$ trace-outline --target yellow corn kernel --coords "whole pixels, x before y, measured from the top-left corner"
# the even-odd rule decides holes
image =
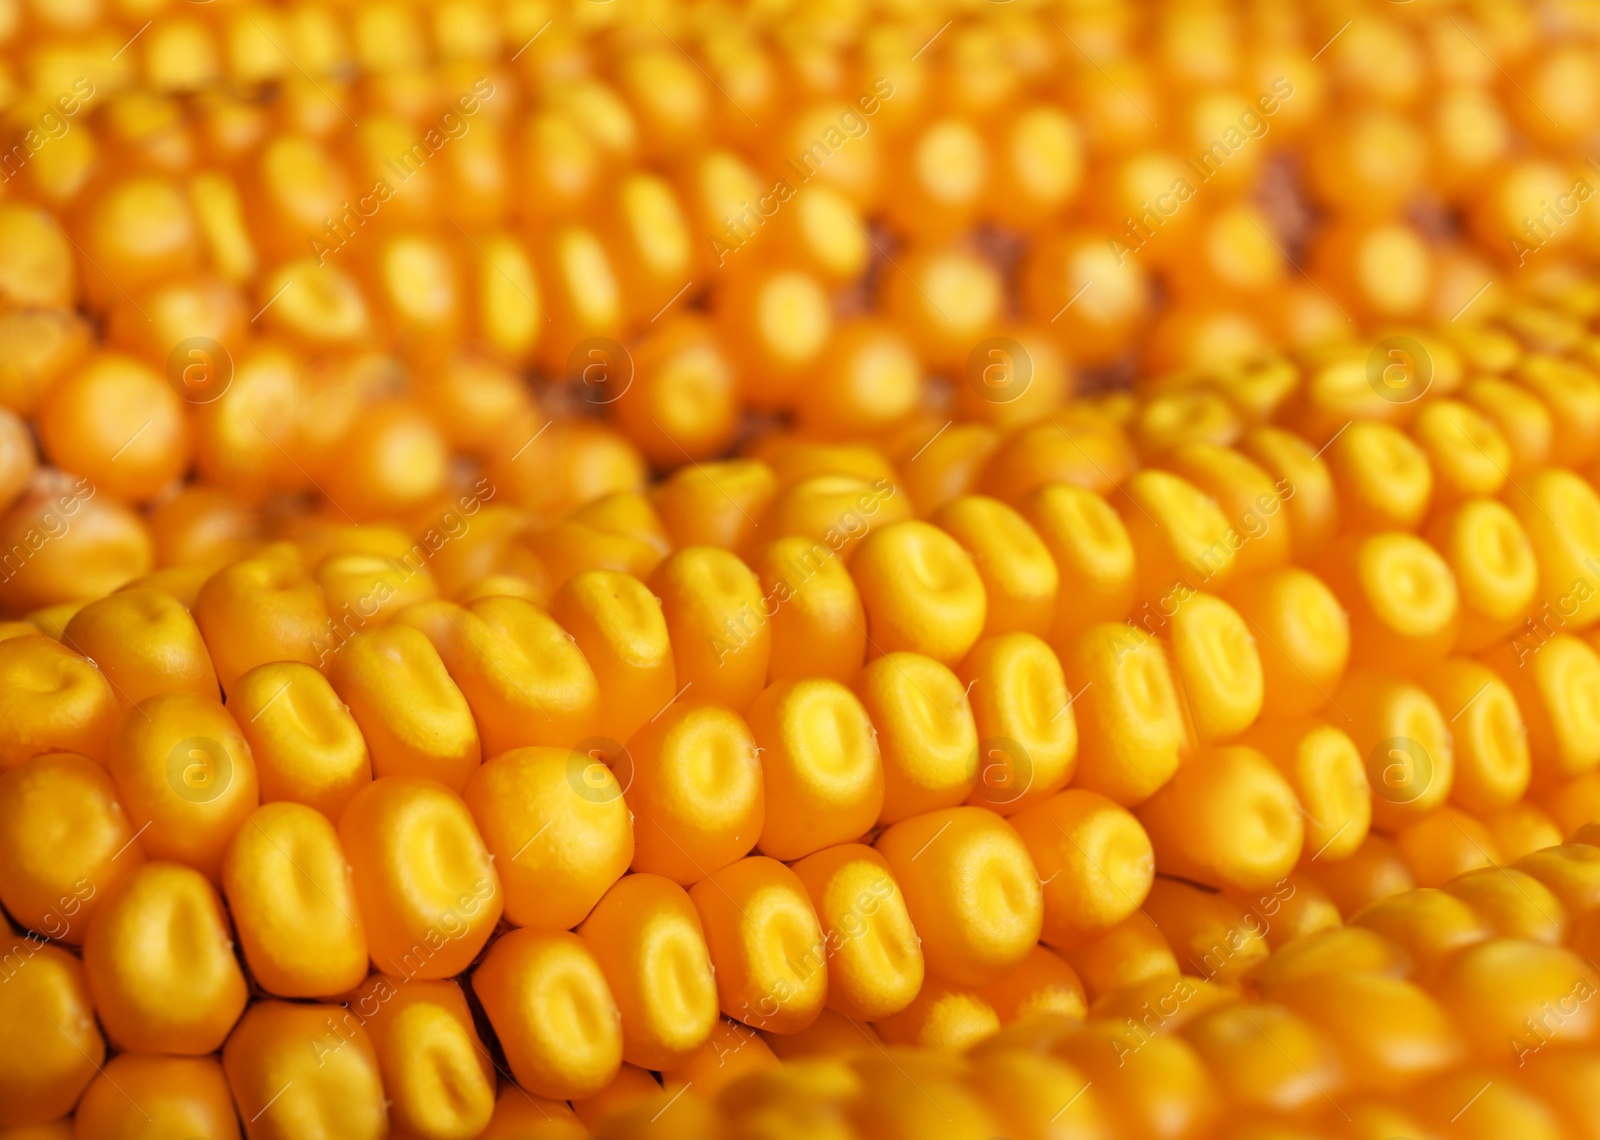
[[[275,662],[255,667],[237,679],[228,705],[244,722],[241,730],[254,760],[263,802],[286,800],[308,805],[335,821],[351,797],[371,780],[373,774],[367,747],[356,721],[324,676],[312,667],[300,662]]]
[[[918,815],[894,825],[880,835],[875,845],[888,861],[905,896],[908,911],[923,940],[928,971],[958,984],[980,985],[997,979],[1025,957],[1040,935],[1043,909],[1039,878],[1027,850],[1016,831],[1002,819],[981,808],[960,807]],[[953,896],[946,885],[957,880],[982,884],[971,892]]]
[[[1520,627],[1539,590],[1539,571],[1532,545],[1517,516],[1502,503],[1487,499],[1470,499],[1435,519],[1428,529],[1427,538],[1448,564],[1458,584],[1460,619],[1457,647],[1464,652],[1476,652],[1489,648]]]
[[[1163,611],[1201,586],[1220,589],[1235,568],[1236,554],[1247,540],[1225,517],[1215,500],[1184,479],[1165,471],[1146,470],[1133,475],[1123,486],[1115,502],[1134,548],[1138,582],[1136,600],[1161,606]]]
[[[114,1140],[137,1136],[142,1129],[165,1129],[179,1135],[214,1136],[234,1140],[240,1135],[235,1103],[220,1062],[214,1057],[168,1057],[126,1053],[113,1058],[86,1092],[74,1115],[75,1123],[87,1133]]]
[[[1494,671],[1468,658],[1450,658],[1424,673],[1420,681],[1441,710],[1453,710],[1450,720],[1456,761],[1452,800],[1477,816],[1516,804],[1526,790],[1532,773],[1528,737],[1521,710],[1511,688]]]
[[[1527,1055],[1542,1048],[1550,1037],[1558,1037],[1567,1048],[1591,1043],[1600,1031],[1600,1016],[1588,999],[1600,990],[1600,972],[1571,950],[1517,939],[1491,939],[1463,951],[1444,964],[1434,988],[1441,1002],[1451,1012],[1464,1040],[1479,1060],[1493,1065],[1523,1061]]]
[[[751,1073],[782,1071],[767,1040],[782,1040],[784,1035],[770,1032],[765,1037],[747,1025],[719,1017],[706,1041],[679,1064],[661,1074],[663,1087],[644,1102],[658,1116],[664,1113],[663,1102],[693,1085],[706,1091],[700,1097],[691,1092],[679,1100],[690,1102],[691,1113],[680,1114],[671,1121],[671,1128],[680,1130],[684,1137],[704,1134],[708,1129],[707,1119],[711,1114],[708,1102],[736,1080]]]
[[[1442,889],[1465,902],[1487,923],[1496,937],[1521,939],[1552,945],[1560,945],[1568,929],[1567,912],[1555,894],[1532,876],[1515,868],[1494,866],[1468,872],[1445,883]]]
[[[487,1125],[495,1108],[496,1075],[493,1061],[479,1039],[465,995],[456,981],[414,981],[400,986],[382,975],[376,975],[345,1004],[357,1013],[371,1043],[389,1102],[390,1127],[420,1136],[473,1135]]]
[[[1324,716],[1262,721],[1241,742],[1259,750],[1287,780],[1303,812],[1304,849],[1312,852],[1310,858],[1336,862],[1354,854],[1366,837],[1371,823],[1372,797],[1365,762],[1349,736]]]
[[[771,647],[771,631],[758,580],[750,569],[729,551],[708,547],[681,548],[659,565],[649,581],[652,589],[661,600],[675,663],[678,685],[695,684],[697,699],[720,701],[738,712],[746,710],[765,686]]]
[[[1502,860],[1491,833],[1480,821],[1460,809],[1447,805],[1409,822],[1395,832],[1394,843],[1421,887],[1439,887],[1458,875],[1485,867],[1498,865]]]
[[[117,699],[109,683],[94,663],[49,638],[35,634],[11,637],[0,643],[0,767],[12,768],[35,756],[57,751],[78,752],[104,763],[107,738],[118,718]]]
[[[633,825],[616,776],[591,754],[577,749],[522,748],[503,753],[480,766],[462,793],[490,856],[498,865],[508,922],[554,932],[575,926],[626,869],[634,856]]]
[[[0,989],[0,1045],[0,1086],[4,1107],[0,1112],[0,1127],[13,1128],[26,1140],[29,1126],[42,1126],[69,1113],[94,1078],[107,1046],[95,1019],[95,1006],[83,966],[70,953],[36,939],[8,934],[3,943],[7,965],[16,960],[24,963]]]
[[[1600,443],[1600,380],[1588,369],[1578,362],[1547,354],[1531,354],[1520,360],[1515,377],[1542,402],[1551,413],[1552,433],[1551,462],[1565,466],[1579,466],[1592,460]]]
[[[748,723],[758,748],[766,754],[761,763],[766,794],[784,809],[767,815],[757,844],[763,855],[791,861],[831,845],[860,837],[871,829],[884,808],[884,770],[873,725],[859,698],[839,682],[821,679],[776,682],[762,693],[748,711]]]
[[[1021,963],[1005,978],[978,988],[977,993],[996,1013],[1003,1026],[1018,1020],[1046,1015],[1081,1019],[1086,1011],[1084,988],[1075,971],[1056,953],[1043,946],[1035,946]]]
[[[1240,746],[1204,749],[1184,764],[1170,782],[1135,811],[1151,840],[1158,869],[1215,887],[1234,887],[1247,891],[1265,888],[1284,877],[1299,859],[1304,833],[1299,804],[1287,780],[1256,749]]]
[[[764,612],[768,612],[772,641],[769,681],[821,677],[848,684],[860,669],[866,653],[866,616],[860,595],[843,559],[820,543],[795,534],[759,547],[751,562],[761,584]]]
[[[633,870],[658,874],[686,886],[741,858],[753,848],[765,822],[765,796],[761,765],[749,727],[739,715],[722,706],[685,697],[643,727],[628,743],[633,775],[626,791],[628,809],[634,813],[635,852]]]
[[[587,1140],[588,1131],[567,1103],[533,1096],[514,1084],[503,1083],[495,1103],[494,1112],[487,1127],[479,1136],[479,1140]]]
[[[356,897],[373,964],[382,972],[397,977],[443,978],[460,973],[476,956],[494,929],[506,897],[490,856],[464,802],[447,788],[422,778],[396,776],[373,781],[352,798],[339,819],[338,836],[350,867]]]
[[[1246,540],[1239,548],[1236,571],[1241,574],[1275,569],[1288,563],[1293,548],[1290,513],[1283,506],[1293,498],[1297,489],[1286,479],[1275,480],[1256,462],[1231,448],[1209,443],[1193,443],[1182,446],[1161,458],[1160,465],[1193,484],[1216,501],[1226,517]]]
[[[1292,497],[1285,489],[1279,493],[1286,499],[1291,546],[1291,560],[1298,565],[1313,565],[1340,528],[1339,501],[1328,462],[1308,443],[1295,434],[1276,427],[1264,426],[1251,430],[1240,440],[1239,450],[1265,470],[1279,488],[1293,488]]]
[[[1043,904],[1042,939],[1057,947],[1076,948],[1098,939],[1133,914],[1149,891],[1154,873],[1154,856],[1147,834],[1131,813],[1100,794],[1079,788],[1070,788],[1012,816],[1010,821],[1023,841],[1040,876]]]
[[[81,945],[89,923],[107,893],[142,862],[145,857],[110,777],[100,765],[79,754],[48,753],[0,773],[0,902],[23,928],[62,942]]]
[[[572,637],[594,671],[600,691],[600,735],[624,743],[677,693],[675,665],[661,603],[637,578],[611,570],[589,570],[573,576],[550,598],[549,613]]]
[[[359,1023],[350,1024],[348,1012],[341,1006],[268,1001],[256,1003],[245,1015],[223,1049],[222,1062],[237,1106],[250,1122],[249,1140],[379,1140],[389,1134],[385,1093],[370,1036]]]
[[[218,694],[217,678],[207,648],[188,610],[172,595],[152,589],[125,589],[82,608],[67,624],[62,641],[95,662],[117,693],[120,706],[125,708],[159,692],[187,691],[211,698]]]
[[[1553,818],[1532,801],[1523,800],[1508,807],[1483,813],[1480,817],[1494,839],[1496,848],[1506,862],[1513,862],[1532,852],[1563,844],[1562,831]]]
[[[1328,555],[1326,580],[1350,616],[1353,664],[1401,671],[1441,661],[1455,644],[1459,627],[1459,592],[1449,566],[1432,547],[1413,535],[1392,532],[1342,539]]]
[[[1273,1004],[1247,1006],[1238,1003],[1210,1012],[1186,1025],[1181,1034],[1219,1078],[1220,1092],[1235,1106],[1247,1109],[1293,1113],[1302,1112],[1342,1090],[1343,1080],[1339,1058],[1317,1030],[1296,1014]]]
[[[1583,640],[1564,632],[1552,636],[1514,639],[1491,652],[1485,660],[1510,688],[1526,727],[1534,787],[1548,789],[1593,770],[1600,761],[1600,739],[1596,735],[1600,721],[1600,655]]]
[[[1060,662],[1048,645],[1031,634],[1017,632],[989,637],[978,643],[962,664],[957,677],[966,683],[979,743],[976,784],[968,802],[1010,815],[1051,795],[1071,780],[1077,755],[1077,728]]]
[[[420,630],[433,645],[450,676],[465,697],[478,728],[483,753],[490,756],[522,746],[571,747],[592,736],[599,716],[599,689],[592,669],[565,631],[543,611],[521,598],[494,596],[479,599],[464,607],[444,602],[423,603],[401,612],[396,621]]]
[[[621,878],[606,892],[577,930],[601,968],[620,1012],[623,1060],[629,1065],[661,1070],[672,1069],[708,1038],[718,1016],[718,999],[709,952],[699,916],[688,894],[677,884],[658,875],[636,874]]]
[[[181,691],[151,697],[123,713],[107,744],[107,766],[131,821],[140,830],[143,849],[152,857],[186,863],[216,882],[227,843],[259,801],[258,777],[249,747],[231,714],[216,700]]]
[[[1154,1134],[1158,1129],[1172,1136],[1196,1136],[1208,1134],[1222,1108],[1216,1086],[1193,1047],[1176,1035],[1149,1036],[1142,1030],[1120,1021],[1092,1018],[1056,1049],[1055,1054],[1080,1070],[1110,1111],[1117,1127],[1133,1135]]]
[[[798,861],[791,867],[807,892],[821,924],[827,955],[827,1008],[855,1020],[876,1021],[896,1014],[907,1007],[922,987],[925,975],[922,947],[908,913],[906,901],[884,855],[862,844],[845,844],[821,850]]]
[[[1540,625],[1565,627],[1570,632],[1586,629],[1600,619],[1600,572],[1594,569],[1593,560],[1600,556],[1600,496],[1588,483],[1570,471],[1550,467],[1519,479],[1518,493],[1506,496],[1505,503],[1517,515],[1530,541],[1538,568],[1539,587],[1534,601],[1542,606]]]
[[[1172,777],[1187,746],[1187,730],[1176,687],[1160,642],[1143,631],[1120,624],[1107,623],[1090,627],[1062,648],[1061,658],[1068,686],[1077,698],[1073,701],[1080,737],[1076,785],[1100,793],[1127,807],[1142,802]]]
[[[933,515],[931,521],[957,541],[971,558],[987,596],[983,637],[1018,631],[1043,637],[1050,635],[1055,619],[1059,574],[1048,549],[1027,521],[1014,508],[987,496],[967,495],[950,502]]]
[[[883,803],[878,822],[893,823],[926,811],[962,803],[973,792],[978,762],[978,740],[972,711],[957,676],[937,661],[918,654],[898,652],[876,658],[859,673],[853,686],[876,731],[883,769]]]
[[[1511,382],[1491,377],[1475,379],[1463,388],[1462,397],[1496,427],[1509,448],[1508,476],[1518,476],[1544,466],[1549,462],[1553,443],[1554,423],[1550,411],[1533,393]]]
[[[1262,715],[1274,717],[1294,716],[1312,712],[1326,704],[1342,679],[1350,654],[1350,629],[1348,615],[1322,580],[1303,569],[1288,567],[1234,580],[1225,594],[1254,635],[1262,673]]]
[[[201,1055],[218,1049],[245,1008],[248,992],[235,958],[227,915],[215,888],[198,871],[170,863],[148,862],[129,875],[101,904],[84,941],[83,961],[99,1018],[112,1042],[124,1051]]]
[[[1235,983],[1271,953],[1265,936],[1271,923],[1231,894],[1210,892],[1185,881],[1157,877],[1142,907],[1148,917],[1159,927],[1185,973],[1223,984]]]
[[[820,1014],[828,988],[823,930],[803,884],[790,869],[774,860],[757,856],[733,862],[695,885],[689,892],[701,919],[716,975],[718,997],[723,1013],[750,1026],[780,1033],[800,1031]]]
[[[1454,744],[1446,714],[1421,687],[1384,673],[1354,669],[1334,696],[1333,707],[1350,719],[1341,722],[1364,759],[1369,784],[1373,792],[1373,825],[1386,831],[1432,810],[1447,801],[1454,785]]]
[[[873,655],[905,651],[920,653],[949,666],[959,661],[977,640],[985,626],[987,607],[984,585],[971,556],[947,534],[927,523],[909,520],[890,524],[870,533],[852,557],[851,572],[861,594],[868,621],[868,642]]]
[[[1185,600],[1171,620],[1170,635],[1176,678],[1186,697],[1186,705],[1201,743],[1212,743],[1233,738],[1251,725],[1261,712],[1264,688],[1263,671],[1255,640],[1239,613],[1218,597],[1198,592]]]
[[[1533,876],[1555,893],[1574,919],[1588,915],[1600,906],[1600,849],[1584,843],[1570,843],[1565,845],[1535,852],[1517,860],[1515,866]]]
[[[929,976],[913,1000],[904,1009],[877,1022],[876,1027],[886,1044],[909,1046],[938,1053],[959,1054],[980,1043],[1000,1030],[1000,1020],[994,1009],[973,990]]]
[[[281,802],[263,805],[248,816],[233,838],[223,859],[222,886],[245,958],[257,983],[271,995],[293,998],[328,997],[352,989],[367,975],[368,951],[349,870],[333,824],[321,813],[302,804]]]

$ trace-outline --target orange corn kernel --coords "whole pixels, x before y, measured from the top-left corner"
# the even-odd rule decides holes
[[[399,985],[382,975],[374,975],[345,1006],[363,1015],[361,1023],[371,1043],[389,1105],[390,1129],[419,1136],[476,1135],[489,1123],[494,1111],[497,1080],[493,1061],[479,1039],[464,991],[456,981],[414,981]]]
[[[293,660],[321,667],[324,648],[332,643],[332,628],[322,590],[294,556],[276,553],[233,563],[209,578],[195,601],[194,617],[205,639],[224,690],[231,691],[239,676],[265,662]]]
[[[494,596],[479,599],[464,607],[444,602],[423,603],[403,611],[396,620],[426,634],[471,709],[479,732],[483,753],[492,756],[519,746],[571,747],[592,735],[599,717],[599,692],[594,672],[563,629],[542,610],[518,597]]]
[[[443,786],[421,778],[395,776],[373,781],[352,798],[339,819],[339,839],[350,866],[357,902],[374,966],[392,976],[439,978],[459,974],[481,951],[500,915],[505,897],[491,858],[464,802]]]
[[[775,476],[765,463],[747,459],[734,459],[717,462],[681,466],[653,489],[654,502],[674,548],[702,545],[736,550],[744,548],[753,536],[756,520],[763,516],[777,488]]]
[[[1184,972],[1221,984],[1235,983],[1271,953],[1266,935],[1271,923],[1233,893],[1215,893],[1181,880],[1158,877],[1143,905],[1144,912],[1160,928]],[[1263,892],[1251,892],[1268,901],[1281,897],[1286,890],[1281,881]]]
[[[621,1065],[623,1041],[621,1018],[601,968],[583,939],[571,933],[548,933],[515,929],[498,940],[472,975],[472,985],[504,1049],[508,1065],[520,1085],[536,1095],[560,1099],[584,1098],[606,1086]],[[560,1016],[548,1016],[544,1012],[560,1010]]]
[[[1516,804],[1527,788],[1531,774],[1529,745],[1523,716],[1513,691],[1494,671],[1468,658],[1450,658],[1423,674],[1422,683],[1441,710],[1452,710],[1450,720],[1455,756],[1455,777],[1451,794],[1452,800],[1477,816]]]
[[[1445,963],[1433,989],[1453,1017],[1467,1045],[1482,1062],[1498,1065],[1514,1061],[1520,1063],[1554,1038],[1565,1048],[1589,1046],[1600,1032],[1600,1015],[1590,1001],[1600,990],[1600,972],[1572,950],[1515,939],[1493,939],[1468,948]]]
[[[1516,516],[1502,503],[1487,499],[1470,499],[1435,519],[1426,532],[1428,541],[1441,553],[1456,579],[1459,595],[1460,625],[1456,646],[1464,652],[1477,652],[1491,647],[1519,628],[1533,603],[1538,589],[1538,567],[1531,543]]]
[[[154,589],[125,589],[86,606],[68,622],[63,641],[94,661],[118,693],[119,704],[125,708],[160,692],[185,691],[213,698],[218,695],[217,677],[201,633],[187,609],[173,595]]]
[[[1317,453],[1314,446],[1297,435],[1276,427],[1263,426],[1246,433],[1239,443],[1239,450],[1265,470],[1278,487],[1293,487],[1293,496],[1284,493],[1291,543],[1291,560],[1300,565],[1313,565],[1340,528],[1340,508],[1333,477],[1326,459]]]
[[[961,664],[957,679],[966,682],[979,744],[975,787],[968,802],[1009,816],[1053,794],[1068,782],[1073,774],[1077,752],[1077,727],[1060,662],[1048,645],[1031,634],[1017,632],[984,638]]]
[[[1600,554],[1600,496],[1590,484],[1570,471],[1548,467],[1520,479],[1516,493],[1505,496],[1504,502],[1517,516],[1527,534],[1538,566],[1539,588],[1533,602],[1544,607],[1543,624],[1558,622],[1570,632],[1586,629],[1600,619],[1600,573],[1591,568],[1593,558]]]
[[[1060,955],[1042,946],[1035,946],[1021,963],[1005,978],[978,988],[977,993],[995,1011],[1004,1026],[1016,1021],[1046,1015],[1082,1019],[1087,1009],[1083,983]]]
[[[727,865],[693,886],[689,893],[701,920],[715,973],[720,1008],[724,1014],[753,1027],[781,1033],[801,1031],[820,1014],[826,998],[828,979],[823,931],[805,887],[793,871],[773,859],[755,855]]]
[[[975,991],[929,975],[911,1003],[900,1011],[874,1024],[884,1041],[891,1045],[912,1046],[935,1053],[959,1054],[993,1036],[1000,1028],[1000,1020],[993,1008]]]
[[[1080,739],[1076,785],[1101,793],[1126,807],[1142,802],[1172,777],[1187,746],[1187,730],[1176,687],[1161,643],[1144,631],[1122,624],[1106,623],[1092,626],[1062,646],[1061,658],[1069,688],[1077,696],[1073,703]]]
[[[972,495],[960,497],[940,509],[931,520],[958,542],[971,558],[986,593],[985,636],[1020,631],[1048,637],[1054,624],[1059,575],[1049,550],[1026,520],[1015,510],[996,499]]]
[[[376,776],[403,775],[428,777],[460,792],[478,768],[481,759],[478,731],[468,704],[431,643],[419,631],[404,624],[395,624],[359,632],[346,641],[330,667],[328,681],[359,728]]]
[[[684,888],[658,875],[636,874],[617,880],[577,930],[601,968],[621,1014],[622,1055],[627,1064],[662,1070],[674,1068],[706,1040],[718,1018],[717,990],[701,920]]]
[[[107,893],[145,859],[109,775],[101,765],[81,755],[66,752],[42,755],[0,773],[0,902],[21,927],[60,941],[80,945],[90,920]]]
[[[267,1001],[257,1003],[246,1013],[222,1050],[222,1064],[239,1111],[249,1122],[249,1140],[380,1140],[388,1134],[386,1100],[372,1041],[360,1023],[350,1023],[348,1011],[341,1006]]]
[[[1057,947],[1079,947],[1100,938],[1134,912],[1149,891],[1154,871],[1154,857],[1148,836],[1133,815],[1104,796],[1082,789],[1070,788],[1012,816],[1010,821],[1023,841],[1040,877],[1043,902],[1043,940]]]
[[[675,664],[661,603],[638,578],[617,571],[596,569],[582,572],[569,579],[551,598],[548,612],[572,637],[596,674],[601,702],[599,729],[602,736],[624,743],[677,692]]]
[[[35,937],[8,936],[3,944],[7,976],[0,993],[0,1053],[0,1127],[43,1125],[69,1112],[92,1081],[106,1051],[84,967],[70,954]]]
[[[934,659],[901,651],[876,658],[858,674],[853,686],[875,730],[882,760],[884,793],[879,822],[890,823],[930,810],[962,803],[972,794],[978,765],[976,724],[962,686],[955,674]]]
[[[1478,820],[1460,809],[1447,805],[1402,826],[1394,835],[1395,844],[1419,885],[1425,887],[1440,887],[1458,875],[1500,863],[1502,858],[1487,827]]]
[[[198,871],[171,863],[145,862],[102,901],[84,941],[84,966],[100,1020],[112,1042],[123,1050],[198,1055],[217,1050],[245,1008],[248,995],[245,980],[235,959],[228,918],[215,888]]]
[[[1043,917],[1042,894],[1036,869],[1018,833],[1006,822],[983,808],[959,807],[920,815],[894,825],[880,835],[874,846],[886,857],[905,896],[908,911],[924,941],[924,953],[929,971],[959,984],[980,985],[997,979],[1023,958],[1039,938]],[[951,895],[946,884],[955,881],[972,881],[985,884],[983,893]]]
[[[628,751],[632,760],[632,781],[626,791],[627,806],[635,815],[634,871],[657,873],[687,886],[749,853],[761,832],[765,815],[765,797],[761,765],[750,729],[739,715],[718,704],[685,698],[677,701],[629,740]]]
[[[83,476],[95,487],[122,501],[146,502],[183,474],[190,457],[190,430],[183,403],[163,377],[144,364],[128,357],[106,354],[91,358],[45,393],[37,418],[44,454],[54,465]]]
[[[1530,637],[1515,639],[1491,652],[1485,659],[1511,690],[1527,730],[1527,745],[1532,761],[1532,781],[1537,788],[1550,789],[1593,770],[1600,761],[1600,742],[1594,739],[1590,727],[1600,715],[1596,686],[1600,681],[1600,656],[1586,641],[1562,632],[1546,639],[1537,632]]]
[[[228,706],[244,723],[241,728],[256,767],[263,803],[284,800],[305,804],[336,820],[351,796],[373,778],[367,748],[356,722],[322,674],[302,662],[276,662],[254,667],[236,681]]]
[[[1339,1059],[1320,1033],[1298,1015],[1271,1003],[1252,1006],[1232,1005],[1207,1013],[1184,1027],[1182,1034],[1220,1079],[1222,1093],[1236,1107],[1292,1113],[1314,1109],[1327,1096],[1336,1095],[1344,1082]]]
[[[0,767],[11,768],[32,757],[55,751],[78,752],[104,762],[107,738],[118,716],[116,695],[96,664],[49,638],[37,635],[23,635],[0,641]]]
[[[660,599],[675,660],[676,680],[680,686],[695,684],[697,699],[719,701],[742,713],[765,686],[771,647],[771,632],[759,582],[753,572],[729,551],[710,547],[681,547],[657,567],[648,584]]]
[[[494,1112],[486,1129],[479,1134],[478,1140],[587,1140],[588,1131],[567,1103],[530,1095],[513,1083],[503,1083],[495,1103]]]
[[[628,868],[634,857],[633,824],[619,779],[598,759],[582,749],[516,748],[486,761],[474,774],[462,794],[490,857],[497,864],[508,922],[551,933],[575,927]]]
[[[225,847],[246,816],[259,805],[258,775],[250,749],[231,714],[217,700],[182,691],[151,697],[124,712],[107,744],[107,767],[134,824],[144,831],[140,839],[148,854],[193,865],[216,882]]]
[[[267,803],[247,817],[230,844],[223,860],[222,886],[250,972],[264,991],[283,998],[326,997],[354,988],[367,974],[368,951],[349,869],[333,825],[323,814],[300,803]]]
[[[172,1135],[213,1137],[217,1140],[240,1140],[236,1106],[221,1064],[213,1057],[168,1057],[125,1053],[110,1060],[86,1092],[75,1113],[76,1127],[86,1134],[113,1140],[133,1140],[147,1129],[161,1129]]]
[[[1364,670],[1353,670],[1333,697],[1332,705],[1348,719],[1339,721],[1364,758],[1369,783],[1373,791],[1373,826],[1388,830],[1430,811],[1447,801],[1454,785],[1454,744],[1447,715],[1422,688],[1392,675]]]
[[[1347,734],[1322,717],[1302,717],[1262,722],[1240,741],[1260,751],[1287,780],[1302,811],[1305,838],[1302,853],[1311,852],[1306,858],[1337,862],[1355,853],[1367,835],[1371,821],[1372,794],[1364,760]]]
[[[749,709],[748,723],[759,750],[766,753],[762,765],[765,793],[784,810],[767,814],[757,846],[764,855],[791,861],[836,843],[854,839],[870,831],[883,809],[885,778],[874,727],[858,697],[837,681],[813,679],[778,682],[767,688]]]
[[[1237,552],[1248,540],[1224,515],[1214,499],[1186,480],[1163,470],[1144,470],[1130,477],[1114,500],[1133,544],[1138,574],[1136,600],[1161,605],[1166,613],[1174,598],[1181,599],[1203,585],[1215,590],[1222,587],[1234,570]]]
[[[1186,598],[1170,622],[1170,645],[1176,679],[1185,696],[1187,709],[1199,742],[1210,744],[1231,739],[1249,727],[1261,713],[1264,694],[1264,676],[1255,638],[1239,613],[1223,600],[1207,593],[1196,593]]]
[[[760,547],[750,560],[762,587],[764,612],[768,612],[772,641],[769,681],[821,677],[849,684],[860,669],[866,653],[866,614],[857,588],[841,556],[818,542],[794,534]]]
[[[921,941],[911,921],[905,900],[884,856],[862,844],[844,844],[819,851],[795,863],[792,868],[805,888],[821,923],[827,954],[827,1008],[852,1019],[875,1021],[903,1010],[921,989],[925,975]]]
[[[1163,1134],[1184,1140],[1208,1134],[1221,1110],[1216,1084],[1193,1047],[1177,1035],[1148,1036],[1140,1027],[1098,1018],[1089,1020],[1054,1053],[1081,1071],[1103,1103],[1110,1105],[1116,1125],[1134,1135]]]
[[[1226,598],[1238,611],[1255,638],[1263,675],[1262,714],[1268,716],[1293,716],[1311,712],[1326,704],[1342,679],[1350,654],[1350,628],[1347,613],[1321,579],[1295,566],[1237,579],[1226,592]]]

